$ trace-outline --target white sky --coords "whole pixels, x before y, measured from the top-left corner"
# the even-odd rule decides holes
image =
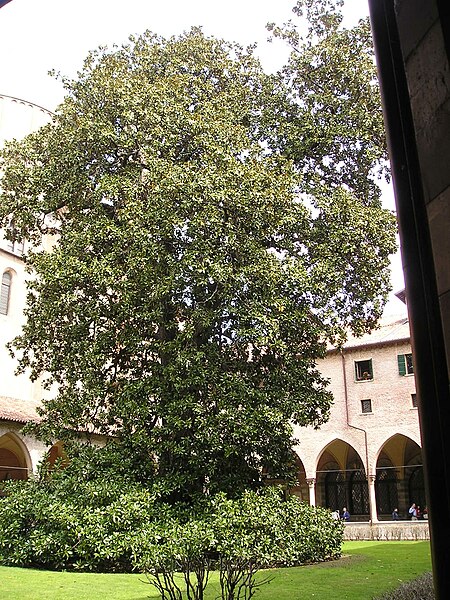
[[[281,43],[268,44],[265,26],[270,20],[280,24],[292,17],[293,0],[169,0],[13,0],[0,10],[0,92],[28,100],[52,110],[62,98],[61,85],[46,74],[51,68],[60,71],[65,75],[74,76],[88,52],[99,46],[125,43],[130,34],[140,33],[147,29],[166,36],[177,35],[193,26],[201,25],[206,33],[245,45],[258,41],[259,53],[266,70],[274,70],[281,65],[285,56],[284,47]],[[346,12],[352,22],[368,14],[367,0],[346,0]]]
[[[266,22],[273,21],[280,25],[292,17],[293,0],[154,0],[13,0],[0,10],[0,93],[24,99],[51,110],[63,99],[62,85],[47,74],[52,69],[74,78],[88,52],[102,45],[123,44],[130,34],[138,34],[147,29],[165,36],[177,35],[193,26],[202,26],[205,33],[246,45],[258,42],[258,53],[266,71],[273,71],[282,65],[287,52],[281,42],[267,44]],[[348,26],[368,14],[367,0],[346,0],[344,10]],[[398,253],[393,259],[392,280],[395,292],[404,286],[400,260]],[[393,209],[392,192],[387,188],[385,195],[385,204]],[[399,300],[393,300],[392,311],[399,310]]]

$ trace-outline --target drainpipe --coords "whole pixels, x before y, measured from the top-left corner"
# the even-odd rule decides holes
[[[376,506],[375,483],[376,475],[369,474],[368,440],[367,436],[367,432],[365,429],[352,425],[349,420],[348,395],[345,358],[343,350],[341,347],[340,351],[342,362],[342,367],[344,387],[344,392],[346,415],[346,423],[348,427],[355,429],[364,433],[365,449],[366,472],[369,485],[369,508],[370,514],[369,523],[371,524],[379,521],[378,520]]]

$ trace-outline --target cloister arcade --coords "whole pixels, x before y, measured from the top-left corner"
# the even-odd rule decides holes
[[[318,453],[316,471],[314,475],[308,477],[301,459],[297,457],[298,471],[298,483],[290,491],[302,499],[318,506],[340,511],[346,506],[352,515],[352,521],[389,520],[394,508],[398,508],[400,516],[407,519],[409,505],[414,502],[423,508],[426,506],[421,449],[417,443],[405,435],[395,434],[384,443],[377,453],[374,461],[370,463],[368,451],[365,456],[361,456],[352,445],[341,439],[335,439]]]
[[[296,484],[289,489],[290,493],[311,504],[341,511],[346,506],[352,515],[352,521],[389,520],[394,508],[398,508],[401,516],[406,519],[408,507],[414,502],[423,508],[426,504],[421,449],[417,443],[405,435],[395,434],[384,443],[378,452],[374,463],[369,465],[369,477],[367,477],[367,456],[362,457],[351,444],[341,439],[337,438],[318,451],[315,476],[308,476],[301,458],[296,456],[298,478]],[[29,451],[19,435],[13,432],[9,432],[0,436],[0,481],[10,479],[27,479],[33,470]],[[62,444],[58,441],[46,453],[51,466],[58,459],[66,460]]]
[[[11,480],[26,480],[32,474],[36,467],[32,460],[29,450],[19,435],[14,432],[7,432],[0,436],[0,481]],[[61,443],[57,442],[47,450],[47,459],[52,466],[58,458],[64,460],[66,457]],[[41,453],[42,458],[45,453]]]

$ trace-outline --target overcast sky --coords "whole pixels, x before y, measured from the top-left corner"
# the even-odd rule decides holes
[[[246,45],[257,42],[257,52],[266,71],[274,71],[282,65],[286,57],[286,47],[280,42],[268,44],[265,26],[270,20],[280,25],[292,17],[293,0],[153,0],[13,0],[0,10],[0,93],[24,99],[53,111],[64,96],[61,83],[47,75],[51,68],[70,77],[75,76],[88,52],[102,45],[123,44],[130,34],[139,34],[147,29],[165,36],[177,35],[194,26],[202,26],[205,33]],[[346,0],[344,8],[347,26],[356,23],[358,19],[368,15],[367,0]],[[392,280],[395,292],[404,286],[399,255],[393,258]],[[385,203],[393,209],[392,191],[386,190]],[[394,300],[392,307],[395,313],[398,301]]]
[[[98,46],[124,43],[130,34],[140,33],[147,29],[165,36],[177,35],[194,26],[202,26],[206,33],[246,45],[257,41],[259,54],[267,71],[275,70],[283,63],[286,53],[283,43],[267,44],[266,22],[272,21],[281,24],[294,16],[292,12],[293,0],[159,0],[13,0],[0,10],[0,93],[20,97],[52,110],[62,98],[61,85],[48,76],[48,71],[54,69],[70,76],[75,75],[87,53]],[[345,8],[349,24],[368,14],[367,0],[347,0]]]

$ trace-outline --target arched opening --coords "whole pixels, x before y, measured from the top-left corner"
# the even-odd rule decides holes
[[[397,507],[401,519],[409,518],[408,510],[413,502],[423,509],[426,505],[421,449],[419,445],[408,437],[401,434],[396,434],[388,440],[381,449],[377,460],[375,488],[378,518],[383,521],[391,519],[393,509]]]
[[[347,503],[345,476],[336,463],[328,462],[325,466],[325,468],[330,470],[324,475],[325,506],[330,508],[332,510],[341,510]]]
[[[397,474],[391,462],[387,457],[383,457],[381,461],[379,460],[380,467],[377,466],[377,471],[375,485],[377,512],[379,518],[390,517],[394,509],[398,507],[399,503],[398,498],[398,485]]]
[[[306,472],[303,463],[299,457],[295,454],[295,462],[297,469],[297,479],[294,485],[289,488],[289,493],[296,496],[302,500],[302,501],[309,502],[309,490],[308,485],[306,479]]]
[[[285,496],[294,495],[298,497],[305,502],[309,502],[309,488],[306,479],[306,472],[303,463],[296,453],[293,453],[292,459],[293,459],[296,469],[296,477],[294,482],[283,479],[277,479],[270,476],[266,469],[263,469],[263,479],[265,484],[277,486],[282,489]]]
[[[23,446],[14,434],[8,433],[0,437],[0,481],[12,479],[15,480],[24,480],[28,478],[29,468],[28,466],[31,462]]]
[[[411,469],[410,474],[408,478],[408,486],[409,496],[411,503],[414,502],[419,505],[422,509],[426,504],[424,482],[424,478],[422,465]]]
[[[12,278],[11,272],[8,270],[3,272],[2,277],[0,291],[0,314],[7,315],[9,310]]]
[[[348,506],[351,514],[355,516],[359,515],[361,517],[369,515],[369,495],[367,478],[361,461],[359,468],[350,472],[349,479],[349,487],[350,489]]]
[[[369,492],[366,472],[360,456],[352,446],[342,440],[337,439],[330,443],[323,451],[319,459],[316,474],[316,501],[318,505],[334,510],[342,511],[345,506],[350,511],[352,520],[367,520],[369,516]]]
[[[46,458],[48,464],[50,468],[54,468],[56,463],[64,468],[68,462],[68,458],[63,446],[62,442],[57,442],[48,450]]]

